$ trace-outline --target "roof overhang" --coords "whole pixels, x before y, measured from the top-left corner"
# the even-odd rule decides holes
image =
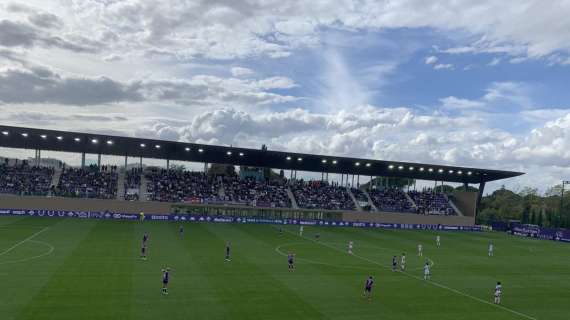
[[[108,135],[8,126],[0,126],[0,147],[47,150],[53,151],[164,159],[195,162],[239,165],[314,172],[322,172],[371,176],[398,177],[422,180],[432,180],[465,183],[479,183],[515,177],[524,174],[520,172],[493,170],[477,168],[420,163],[379,160],[288,152],[180,142]]]

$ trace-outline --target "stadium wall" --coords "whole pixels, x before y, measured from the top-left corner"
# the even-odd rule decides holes
[[[477,192],[467,191],[454,191],[452,201],[458,208],[464,216],[475,217],[476,213],[476,205],[478,196]]]
[[[0,207],[6,209],[51,210],[97,212],[138,213],[142,211],[149,214],[160,214],[167,215],[176,212],[175,207],[181,204],[158,202],[109,200],[97,199],[63,198],[59,197],[42,197],[26,196],[0,195]],[[421,215],[409,213],[374,212],[359,212],[355,211],[347,212],[331,212],[329,213],[341,216],[338,218],[331,217],[328,219],[324,216],[319,219],[331,220],[337,220],[340,218],[344,221],[359,222],[413,224],[467,226],[472,226],[476,223],[474,216],[453,216]],[[223,214],[223,211],[230,211],[231,206],[221,206],[211,205],[212,208],[221,208],[214,214]],[[304,212],[309,210],[295,210],[287,209],[298,213],[293,216],[283,218],[301,219]],[[257,209],[250,207],[242,207],[251,210]],[[264,211],[260,207],[259,212]]]
[[[369,212],[351,212],[349,213],[343,213],[343,221],[362,222],[387,223],[410,224],[438,225],[471,226],[475,225],[475,218],[466,216],[421,215],[417,214],[407,213]]]
[[[112,200],[94,199],[68,198],[52,197],[42,197],[26,196],[26,197],[6,195],[0,196],[0,207],[14,209],[47,210],[84,211],[107,211],[125,213],[137,213],[142,212],[156,214],[171,214],[171,204],[158,202],[148,202]]]

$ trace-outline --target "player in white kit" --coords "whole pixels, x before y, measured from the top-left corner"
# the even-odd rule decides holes
[[[422,244],[418,244],[418,256],[421,256],[419,257],[423,256],[423,248]]]
[[[490,244],[489,242],[488,252],[488,256],[490,257],[494,256],[494,246],[492,242]]]
[[[349,241],[348,246],[348,253],[351,254],[353,253],[353,241]]]
[[[436,242],[438,249],[440,246],[440,235],[437,235],[436,238]]]
[[[431,277],[430,269],[430,265],[428,261],[427,260],[424,266],[424,280],[429,280]]]
[[[405,253],[403,253],[401,257],[401,264],[400,262],[401,271],[405,271],[406,257]]]
[[[501,304],[502,287],[501,282],[497,282],[495,289],[494,296],[494,303],[497,304]]]
[[[303,237],[301,236],[303,236],[303,231],[304,227],[301,225],[299,229],[299,236]]]

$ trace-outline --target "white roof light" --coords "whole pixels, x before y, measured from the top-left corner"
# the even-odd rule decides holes
[[[420,166],[419,171],[423,172],[425,170],[423,169],[425,168],[421,167]]]
[[[7,131],[2,131],[3,136],[4,135],[8,135],[10,133]]]
[[[462,175],[464,173],[461,171],[456,172],[460,175]]]
[[[63,138],[62,136],[57,136],[56,139],[60,141],[64,139]]]
[[[108,145],[112,145],[113,143],[113,141],[112,140],[108,140],[107,143]]]
[[[43,139],[46,139],[47,137],[47,135],[43,134],[39,136]]]
[[[337,160],[333,160],[332,162],[333,164],[337,164]]]
[[[205,151],[201,148],[199,149],[198,150],[199,153],[201,153]]]
[[[28,133],[22,133],[21,135],[24,137],[28,137]]]
[[[242,153],[241,151],[239,154],[240,157],[243,157],[244,155],[243,151]]]
[[[287,160],[291,160],[291,156],[287,156],[286,159]]]
[[[185,147],[185,151],[190,151],[190,148],[189,147]]]
[[[388,167],[389,169],[393,169],[394,167],[394,165],[389,165]]]
[[[323,163],[327,163],[327,160],[326,159],[322,159],[321,163],[322,162]]]
[[[92,139],[92,143],[96,144],[97,142],[98,144],[98,140],[96,139]]]
[[[433,172],[433,168],[429,168],[428,170],[429,172]]]
[[[473,172],[469,171],[468,170],[467,175],[472,175],[472,173]]]
[[[73,139],[77,142],[80,142],[81,139],[77,137]]]
[[[366,163],[366,167],[370,167],[371,165],[371,163]]]
[[[405,168],[401,165],[399,166],[398,167],[399,170],[403,170]]]
[[[411,171],[413,171],[415,168],[412,166],[410,166],[409,169]]]
[[[228,156],[233,154],[232,153],[231,151],[227,151],[226,153]]]
[[[449,172],[451,175],[454,171],[453,170],[449,170]]]
[[[161,147],[161,146],[157,144],[158,145],[155,145],[156,150],[157,149],[160,149]]]
[[[444,170],[443,169],[439,169],[438,171],[439,173],[443,173]]]
[[[140,146],[141,148],[145,148],[146,146],[146,144],[145,143],[141,143]]]
[[[298,160],[296,161],[300,161],[304,160],[300,157],[296,159]]]
[[[355,165],[356,166],[360,166],[360,162],[356,162]]]

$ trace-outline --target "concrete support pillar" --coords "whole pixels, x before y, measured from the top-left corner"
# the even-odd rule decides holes
[[[352,179],[350,187],[353,187],[354,185],[354,177],[355,177],[353,173],[352,178]]]
[[[86,155],[83,151],[82,155],[81,166],[82,170],[85,166],[85,161]]]
[[[357,188],[360,186],[359,181],[359,175],[357,175]]]
[[[128,160],[128,156],[126,155],[125,154],[124,169],[126,173],[127,170]]]
[[[97,163],[99,170],[101,167],[101,154],[98,154],[98,159]]]
[[[344,174],[341,174],[341,181],[340,186],[343,186],[344,180]]]
[[[207,174],[208,172],[208,163],[204,163],[204,173]]]
[[[168,158],[166,161],[166,169],[169,170],[170,166],[170,162]]]
[[[139,166],[142,171],[143,165],[143,160],[142,155],[139,159]]]

